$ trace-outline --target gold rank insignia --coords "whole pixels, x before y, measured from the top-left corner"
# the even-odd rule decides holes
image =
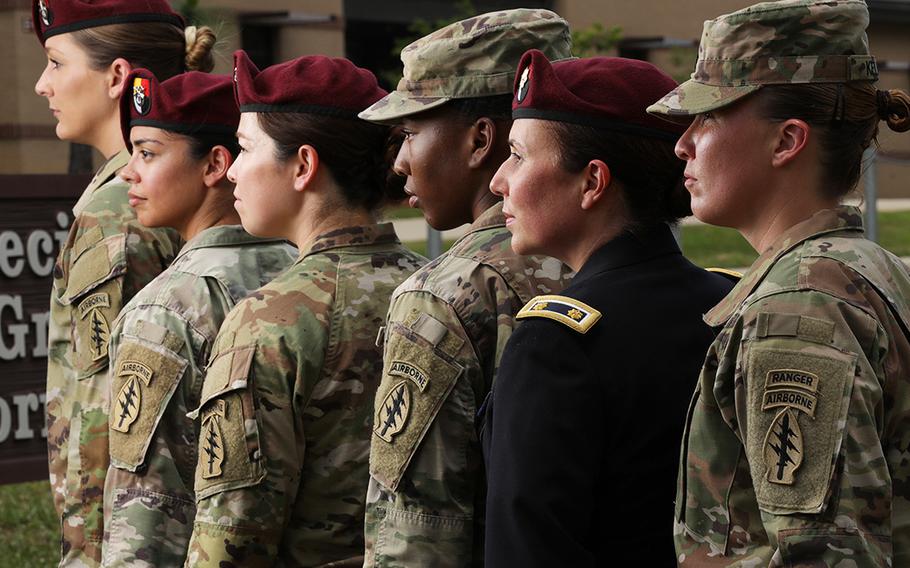
[[[387,442],[392,442],[392,438],[402,430],[407,420],[411,406],[410,393],[407,381],[401,381],[392,388],[379,408],[376,415],[374,433]]]
[[[603,315],[597,310],[578,300],[567,297],[555,295],[545,295],[536,297],[526,304],[516,316],[516,320],[533,317],[540,317],[550,319],[561,323],[584,335]]]
[[[78,312],[81,319],[89,319],[89,335],[88,340],[93,362],[103,358],[107,355],[110,334],[109,324],[101,308],[110,307],[109,295],[105,293],[97,293],[87,297],[79,303]]]
[[[224,400],[215,400],[203,413],[201,435],[201,449],[203,454],[199,459],[202,470],[202,477],[207,479],[222,476],[222,467],[225,457],[224,450],[225,446],[219,422],[226,416],[226,404]]]
[[[792,369],[777,369],[769,371],[766,377],[762,403],[762,411],[775,411],[776,415],[771,424],[765,437],[764,450],[767,467],[767,479],[772,483],[791,486],[795,480],[795,475],[803,461],[804,449],[804,440],[798,421],[800,412],[814,418],[818,403],[819,377],[813,373]]]
[[[140,362],[127,360],[122,362],[119,367],[118,376],[126,378],[118,394],[115,406],[115,411],[110,414],[110,427],[118,432],[128,433],[130,427],[139,416],[141,406],[142,392],[141,384],[148,386],[154,373],[148,366]]]

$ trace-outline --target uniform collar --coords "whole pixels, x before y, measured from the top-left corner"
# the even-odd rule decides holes
[[[213,247],[242,245],[256,243],[285,242],[281,239],[256,237],[248,233],[239,225],[220,225],[203,230],[188,241],[183,247],[177,256],[178,259],[193,250]]]
[[[574,278],[573,283],[585,280],[599,273],[649,261],[655,258],[675,254],[682,254],[669,227],[664,224],[659,224],[634,233],[624,232],[602,246],[594,252],[580,269]]]
[[[503,213],[503,202],[501,200],[486,210],[475,220],[470,225],[466,234],[473,233],[493,227],[505,226],[505,217]]]
[[[312,254],[336,248],[355,246],[367,246],[377,244],[401,244],[391,223],[378,224],[340,228],[320,235],[310,244],[308,248],[301,251],[300,258]]]
[[[782,234],[769,248],[764,251],[748,270],[740,281],[720,303],[707,313],[704,319],[707,324],[713,327],[724,324],[760,283],[778,260],[784,255],[809,239],[822,235],[837,232],[850,231],[863,233],[862,214],[858,208],[851,206],[841,206],[836,208],[821,210],[809,218],[795,225]]]
[[[123,149],[106,161],[97,172],[77,202],[73,209],[74,216],[78,216],[86,206],[91,196],[99,187],[103,185],[115,176],[118,171],[127,165],[130,159],[130,151]]]

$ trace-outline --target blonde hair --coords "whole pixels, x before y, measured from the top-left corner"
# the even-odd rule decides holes
[[[214,68],[213,48],[216,41],[215,33],[208,27],[190,27],[183,30],[172,24],[160,22],[114,24],[88,28],[72,32],[75,41],[88,53],[91,64],[95,69],[105,69],[117,58],[125,58],[132,66],[149,69],[162,81],[185,71],[194,70],[208,72]]]

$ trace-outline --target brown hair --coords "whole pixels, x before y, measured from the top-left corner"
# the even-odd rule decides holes
[[[209,72],[214,66],[213,47],[217,37],[209,27],[189,27],[184,30],[170,23],[158,22],[114,24],[88,28],[72,32],[75,41],[88,53],[91,64],[95,69],[105,69],[116,59],[122,57],[134,67],[142,67],[151,70],[159,80],[163,81],[185,71],[195,70]]]
[[[821,150],[825,192],[828,197],[841,198],[856,186],[862,171],[862,157],[864,150],[877,141],[879,120],[884,120],[892,131],[903,132],[910,129],[910,95],[900,90],[879,91],[871,82],[851,82],[853,83],[780,85],[765,86],[755,94],[760,99],[759,112],[767,119],[781,121],[793,118],[803,120],[811,126],[817,134]]]
[[[341,189],[342,196],[349,205],[361,207],[371,211],[381,205],[386,198],[396,198],[402,190],[405,179],[394,174],[389,156],[394,156],[390,147],[394,147],[395,132],[387,126],[370,123],[362,120],[304,113],[258,113],[258,122],[263,131],[276,142],[276,158],[280,161],[285,161],[296,155],[301,145],[310,145],[317,151],[321,163],[326,166]]]
[[[685,164],[676,157],[674,150],[674,142],[607,130],[591,126],[552,121],[547,121],[549,128],[554,135],[559,149],[559,163],[566,171],[577,173],[584,169],[591,160],[598,159],[608,165],[613,179],[618,180],[630,217],[626,229],[632,231],[662,222],[672,223],[691,214],[689,193],[684,188],[682,175]]]

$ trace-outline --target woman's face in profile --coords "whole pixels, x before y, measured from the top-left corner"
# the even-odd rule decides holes
[[[552,130],[547,127],[547,121],[536,119],[516,119],[509,134],[510,156],[500,167],[490,184],[491,191],[503,198],[507,228],[512,232],[512,249],[519,254],[545,254],[564,260],[566,246],[573,243],[581,203],[573,197],[578,193],[575,189],[584,185],[584,172],[572,173],[564,169],[561,163],[559,145]]]

